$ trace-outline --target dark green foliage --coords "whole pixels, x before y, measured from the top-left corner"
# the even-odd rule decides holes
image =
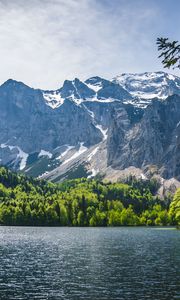
[[[28,166],[32,164],[38,160],[38,154],[40,153],[36,152],[35,153],[28,155],[27,162],[26,162]]]
[[[171,217],[173,224],[178,225],[180,225],[180,187],[176,192],[173,199],[172,203],[170,204],[170,208],[169,213]]]
[[[60,165],[60,163],[58,160],[54,160],[47,157],[48,156],[43,156],[39,158],[35,158],[37,157],[37,153],[31,154],[27,161],[27,166],[25,171],[28,176],[31,176],[36,177],[40,175],[41,174],[45,173],[46,171],[50,171],[54,169],[56,167]]]
[[[154,181],[138,181],[132,178],[128,183],[105,183],[99,180],[82,178],[65,181],[59,184],[39,180],[19,174],[14,173],[3,167],[0,170],[0,224],[11,225],[72,226],[117,226],[126,225],[130,226],[139,225],[163,225],[178,224],[179,220],[177,213],[177,200],[178,194],[174,197],[175,205],[171,204],[170,214],[168,211],[169,207],[169,202],[164,202],[154,195],[158,184]]]
[[[135,179],[137,178],[133,176],[129,176],[125,181],[125,183],[126,183],[134,188],[138,189],[142,193],[145,189],[150,191],[151,194],[155,196],[156,195],[158,190],[160,187],[160,182],[155,178],[150,179],[152,180]]]
[[[162,63],[165,68],[169,68],[173,66],[175,67],[173,68],[180,68],[180,44],[178,44],[178,41],[174,41],[170,42],[168,38],[158,38],[157,40],[158,50],[162,53],[158,56],[161,58],[163,58]]]
[[[84,166],[85,165],[79,165],[78,167],[74,168],[75,169],[69,171],[62,175],[61,175],[54,180],[53,182],[58,182],[64,178],[66,178],[66,180],[72,180],[70,179],[80,178],[87,177],[88,175],[87,171]]]

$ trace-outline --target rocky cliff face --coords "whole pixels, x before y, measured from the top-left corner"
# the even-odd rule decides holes
[[[123,170],[135,169],[146,177],[156,173],[165,178],[180,178],[180,98],[179,94],[180,78],[161,72],[155,73],[133,74],[122,74],[111,81],[95,76],[83,82],[76,78],[72,81],[66,80],[61,88],[54,91],[35,89],[31,88],[20,82],[9,80],[0,87],[0,163],[34,176],[43,176],[58,181],[65,177],[87,176],[91,177],[100,174],[110,179],[117,176]]]
[[[50,151],[59,146],[66,144],[75,145],[78,143],[82,142],[87,145],[98,143],[101,139],[101,133],[93,124],[89,115],[84,107],[76,105],[72,100],[67,98],[63,105],[55,110],[46,105],[43,97],[43,93],[39,90],[35,90],[28,87],[21,83],[9,81],[0,87],[0,124],[1,136],[0,140],[1,144],[6,144],[12,146],[18,146],[25,152],[29,153],[42,150],[41,149]]]
[[[115,168],[124,169],[130,166],[134,166],[143,169],[149,168],[156,166],[163,177],[168,178],[179,176],[179,159],[178,155],[180,146],[179,141],[180,97],[173,95],[163,102],[156,100],[147,108],[141,120],[132,126],[130,126],[126,120],[126,118],[116,112],[109,137],[107,146],[108,150],[108,164]],[[125,122],[122,122],[124,118]]]

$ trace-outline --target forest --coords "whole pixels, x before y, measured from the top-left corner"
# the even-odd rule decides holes
[[[170,195],[161,200],[157,195],[158,184],[156,180],[145,181],[131,178],[125,183],[120,182],[116,183],[103,182],[101,179],[88,179],[84,178],[65,181],[61,183],[57,184],[24,176],[24,175],[13,172],[4,167],[0,167],[0,225],[7,225],[46,226],[127,226],[180,225],[180,189],[177,190],[174,196]]]

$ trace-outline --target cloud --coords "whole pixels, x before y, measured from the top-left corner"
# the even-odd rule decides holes
[[[94,75],[98,75],[110,78],[122,72],[136,72],[161,68],[160,62],[157,59],[155,40],[161,29],[161,22],[159,26],[157,19],[161,20],[161,12],[159,8],[153,1],[147,7],[147,1],[139,0],[135,1],[115,0],[110,1],[106,0],[34,0],[30,1],[22,0],[0,0],[0,61],[1,67],[0,78],[0,82],[7,80],[9,78],[20,80],[34,87],[48,88],[51,89],[59,87],[64,79],[72,79],[76,77],[83,79]]]

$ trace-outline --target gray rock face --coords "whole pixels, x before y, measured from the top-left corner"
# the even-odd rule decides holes
[[[83,167],[95,175],[100,172],[112,174],[119,171],[133,167],[147,174],[155,171],[164,178],[175,178],[180,180],[180,96],[174,95],[164,99],[170,94],[179,93],[180,78],[161,72],[156,73],[132,74],[122,75],[111,81],[95,76],[83,82],[76,78],[72,81],[66,80],[61,88],[54,91],[46,91],[31,88],[20,82],[8,79],[0,88],[0,163],[34,176],[42,175],[44,173],[53,172],[53,178],[58,177],[60,172],[61,178],[66,171],[71,172],[71,167],[75,165],[77,167],[83,163]],[[154,95],[158,96],[159,100],[152,97]],[[138,96],[144,95],[144,100]]]
[[[1,131],[0,144],[6,144],[12,146],[19,146],[23,151],[28,153],[37,152],[43,149],[50,151],[59,146],[66,144],[73,145],[82,142],[86,145],[91,145],[97,143],[101,140],[101,134],[97,128],[93,124],[91,118],[84,107],[78,105],[70,99],[66,99],[63,105],[54,110],[45,104],[42,92],[39,90],[35,90],[15,81],[8,81],[0,87],[0,129]]]
[[[130,93],[120,85],[118,83],[109,81],[101,78],[99,77],[93,77],[85,81],[86,84],[94,85],[95,87],[99,87],[98,91],[97,92],[97,98],[100,99],[104,98],[105,99],[110,98],[118,100],[124,100],[124,99],[128,100],[132,99],[132,97]]]
[[[175,95],[168,98],[163,102],[156,100],[147,108],[141,120],[132,126],[129,125],[125,115],[117,114],[117,111],[113,122],[108,141],[108,164],[116,168],[124,169],[130,166],[134,166],[138,168],[144,168],[147,166],[155,166],[159,169],[162,176],[166,178],[176,177],[180,178],[179,168],[180,160],[179,161],[180,133],[179,125],[180,117],[180,97]]]
[[[95,92],[82,82],[78,79],[76,77],[74,81],[65,80],[63,87],[59,90],[62,97],[65,98],[69,97],[73,95],[75,98],[80,99],[84,99],[93,97],[95,94]]]

